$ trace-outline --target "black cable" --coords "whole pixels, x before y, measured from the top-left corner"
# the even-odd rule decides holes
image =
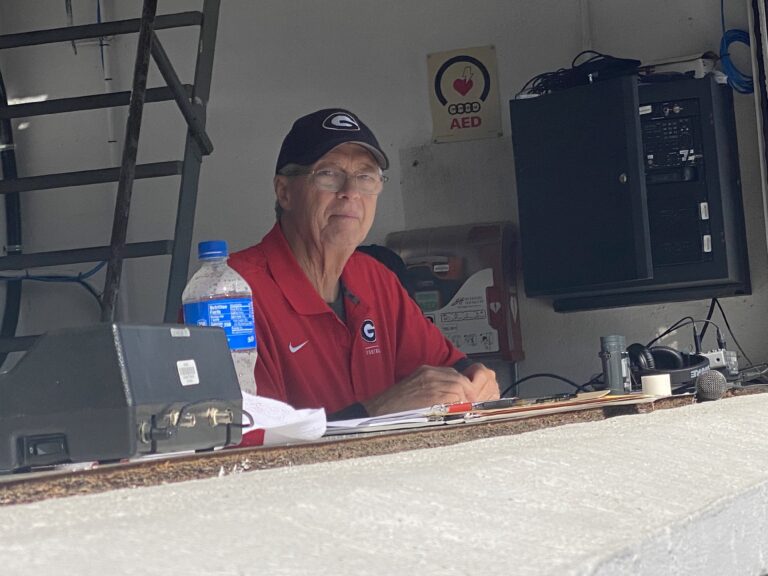
[[[537,373],[525,377],[514,382],[499,394],[503,398],[518,385],[528,380],[536,378],[550,378],[562,381],[572,386],[578,390],[579,390],[585,385],[580,385],[564,377],[550,373]]]
[[[762,383],[766,381],[766,373],[768,373],[768,363],[761,363],[739,371],[739,374],[742,379],[742,383],[747,383],[755,381]]]
[[[521,94],[543,94],[551,91],[560,84],[562,79],[569,70],[565,68],[561,68],[555,71],[543,73],[535,76],[528,80],[518,93],[515,96],[516,100]]]
[[[243,428],[253,427],[256,424],[253,417],[248,411],[242,410],[243,416],[247,416],[249,422],[247,424],[243,423],[234,423],[230,424],[234,427]]]
[[[170,422],[167,428],[161,429],[167,438],[174,437],[183,425],[184,419],[188,414],[192,414],[193,420],[199,416],[192,413],[191,409],[201,405],[211,404],[212,405],[221,404],[222,400],[215,398],[208,398],[193,401],[183,404],[176,415],[175,420]],[[174,420],[171,416],[175,408],[171,406],[164,411],[160,417],[161,420],[165,419]],[[246,427],[242,423],[228,422],[221,422],[216,425],[223,426]],[[254,424],[253,416],[242,409],[243,414],[248,416],[250,420],[250,425]],[[228,407],[226,410],[222,410],[222,412],[229,411]],[[200,418],[206,415],[199,414]]]
[[[641,61],[615,57],[592,50],[586,50],[579,53],[573,58],[570,68],[560,68],[556,70],[540,74],[528,80],[519,92],[515,95],[516,99],[524,95],[540,95],[562,90],[576,86],[589,84],[595,81],[628,74],[636,74]],[[578,62],[584,55],[592,55],[581,62]]]
[[[716,298],[712,298],[706,318],[707,321],[711,320],[714,310],[716,302]],[[705,336],[708,326],[706,323],[700,334],[701,339],[703,340]]]
[[[683,324],[684,321],[694,322],[693,316],[685,316],[676,322],[666,330],[658,336],[646,344],[646,347],[649,347],[669,334],[675,331],[683,326],[688,324]]]
[[[734,343],[743,356],[747,361],[749,366],[754,364],[744,351],[735,336],[731,328],[727,318],[723,309],[717,298],[714,299],[714,300],[720,311],[722,317],[724,321],[730,335]]]
[[[713,324],[719,334],[720,332],[720,328],[715,322],[708,320],[697,320],[690,316],[686,316],[678,321],[660,335],[649,342],[645,347],[650,347],[659,340],[675,331],[691,324],[702,323],[706,325]],[[700,335],[698,339],[701,339]]]
[[[78,284],[89,292],[91,296],[95,299],[100,310],[101,306],[101,295],[93,286],[84,280],[78,279],[77,278],[73,279],[66,277],[59,279],[42,279],[31,276],[29,277],[21,277],[22,280],[38,281],[43,282],[72,282]]]
[[[92,285],[87,282],[82,280],[78,280],[77,283],[81,286],[88,291],[95,300],[100,310],[101,304],[101,295]]]
[[[581,65],[594,61],[601,58],[610,58],[612,57],[594,50],[589,49],[581,52],[576,55],[573,59],[571,63],[571,68],[576,68],[577,66],[576,62],[584,55],[588,54],[592,54],[592,56],[580,64]]]
[[[599,383],[604,385],[603,377],[604,379],[604,373],[600,372],[592,377],[591,379],[577,388],[577,392],[586,391],[587,387],[594,387],[594,385]]]

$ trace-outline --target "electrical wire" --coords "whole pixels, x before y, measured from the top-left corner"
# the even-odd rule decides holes
[[[693,316],[685,316],[676,322],[666,330],[658,336],[646,344],[647,349],[649,347],[669,334],[684,326],[694,322]]]
[[[719,309],[724,322],[732,340],[748,364],[748,366],[752,366],[753,363],[741,346],[736,338],[735,334],[733,332],[723,309],[717,298],[713,298],[714,301]]]
[[[572,60],[570,68],[560,68],[556,70],[539,74],[528,80],[515,97],[517,99],[524,95],[540,95],[558,91],[580,85],[584,85],[603,78],[608,78],[623,74],[635,74],[640,64],[639,60],[619,58],[592,50],[584,50],[576,55]],[[578,61],[587,55],[591,56],[580,62]]]
[[[602,53],[589,49],[590,50],[585,50],[577,54],[573,59],[571,63],[572,68],[577,68],[577,61],[583,56],[587,54],[593,55],[578,65],[581,65],[597,60],[608,57],[608,56]]]
[[[717,329],[717,339],[719,347],[724,348],[721,330],[717,323],[710,320],[698,320],[694,319],[690,316],[686,316],[678,321],[661,334],[649,342],[645,347],[649,347],[656,342],[674,331],[692,323],[704,323],[706,327],[711,324]],[[739,351],[750,367],[753,363],[738,341],[730,325],[726,315],[718,299],[713,297],[710,307],[708,318],[710,318],[715,305],[719,308],[721,315],[730,336]],[[704,330],[698,338],[703,339]]]
[[[758,380],[762,382],[766,381],[765,375],[768,374],[768,363],[763,363],[740,370],[739,374],[742,379],[742,383],[747,383]]]
[[[568,384],[580,391],[582,391],[584,385],[580,385],[567,378],[551,373],[538,373],[529,375],[514,382],[501,392],[500,396],[503,398],[518,385],[528,380],[536,378],[549,378],[559,380]]]
[[[26,280],[44,282],[69,282],[76,283],[88,291],[90,295],[94,298],[100,308],[101,306],[101,295],[92,285],[87,282],[76,279],[71,279],[63,277],[59,278],[54,277],[46,278],[40,278],[32,276],[27,278],[22,278],[22,280]]]
[[[738,42],[750,47],[750,40],[749,35],[746,31],[738,29],[732,29],[726,30],[725,24],[724,5],[724,0],[721,0],[721,23],[722,35],[720,47],[720,58],[721,66],[728,79],[728,84],[736,91],[743,94],[748,94],[753,93],[754,89],[753,77],[740,71],[735,65],[730,57],[729,50],[730,45]]]
[[[707,320],[696,319],[691,316],[685,316],[677,321],[659,335],[647,343],[646,347],[650,347],[655,343],[676,331],[687,326],[694,326],[694,339],[702,340],[706,329],[710,325],[714,326],[717,332],[718,345],[722,347],[722,338],[720,326],[716,323],[710,320],[715,306],[718,307],[731,337],[743,357],[747,360],[749,369],[755,367],[738,342],[730,326],[724,311],[717,298],[712,298]],[[518,385],[528,380],[538,378],[550,378],[564,382],[576,388],[577,392],[582,392],[596,384],[601,383],[603,376],[602,372],[595,375],[588,381],[580,385],[570,379],[551,373],[538,373],[529,375],[514,382],[500,393],[500,397],[505,397]],[[755,375],[749,377],[750,380],[762,378],[768,373],[768,364],[765,364],[766,368]],[[704,324],[705,327],[700,334],[696,335],[695,324]],[[633,388],[639,388],[639,384],[632,374]]]
[[[187,415],[192,417],[190,419],[193,426],[197,416],[190,410],[195,407],[206,404],[220,401],[216,399],[201,399],[186,403],[176,412],[174,406],[170,406],[161,414],[156,417],[152,415],[152,422],[149,431],[149,438],[154,442],[161,440],[167,440],[176,437],[186,420]],[[161,428],[156,425],[157,421],[164,422],[168,422],[168,426]]]
[[[246,410],[242,410],[242,415],[248,419],[248,423],[232,423],[231,426],[239,428],[247,428],[255,426],[255,421],[252,414]]]
[[[605,373],[601,372],[594,375],[590,380],[583,384],[578,387],[577,391],[586,391],[588,386],[593,388],[597,384],[602,384],[604,388],[604,374]]]
[[[714,310],[716,303],[716,298],[712,298],[706,318],[707,321],[711,320]],[[701,339],[703,340],[705,336],[708,327],[707,323],[702,330],[700,334]]]
[[[101,307],[101,294],[86,280],[94,275],[108,263],[104,261],[99,263],[88,271],[80,273],[76,275],[37,275],[31,274],[27,271],[22,275],[0,275],[0,282],[26,281],[49,282],[76,283],[88,291],[94,298]]]
[[[714,325],[719,335],[721,331],[719,326],[715,322],[708,320],[695,319],[690,316],[686,316],[678,321],[669,328],[648,343],[646,347],[652,346],[653,344],[677,330],[689,325],[694,325],[698,323],[702,323],[706,325]],[[718,335],[718,345],[722,338],[722,337]],[[701,340],[701,335],[697,337]]]

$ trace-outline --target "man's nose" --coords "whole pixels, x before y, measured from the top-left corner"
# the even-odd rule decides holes
[[[353,176],[348,176],[345,180],[342,186],[338,192],[337,191],[337,196],[348,197],[359,197],[361,194],[357,181],[357,179]]]

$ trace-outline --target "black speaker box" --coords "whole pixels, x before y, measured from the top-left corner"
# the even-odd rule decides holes
[[[57,330],[44,334],[10,372],[0,375],[0,474],[59,463],[89,461],[113,461],[154,453],[211,449],[237,443],[241,440],[242,398],[225,333],[219,328],[172,325],[103,324]]]

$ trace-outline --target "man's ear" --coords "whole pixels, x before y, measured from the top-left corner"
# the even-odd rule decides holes
[[[276,175],[274,179],[274,187],[278,204],[284,209],[290,209],[291,192],[288,183],[288,177],[281,175]]]

